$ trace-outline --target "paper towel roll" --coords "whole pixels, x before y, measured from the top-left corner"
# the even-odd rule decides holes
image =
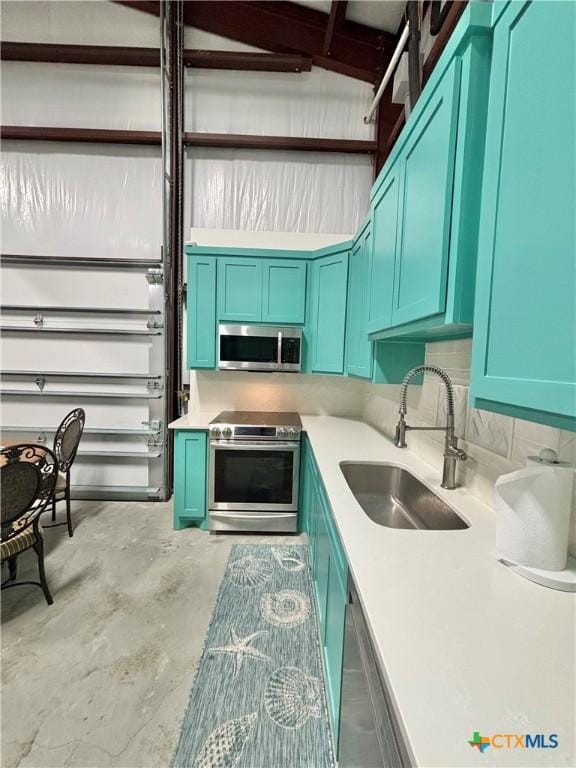
[[[536,568],[561,571],[566,567],[568,555],[568,541],[573,475],[573,469],[541,464],[531,464],[527,468],[500,476],[495,485],[496,531],[496,554],[497,558]]]

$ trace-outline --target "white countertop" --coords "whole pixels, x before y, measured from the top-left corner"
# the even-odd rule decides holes
[[[494,559],[494,512],[464,490],[446,491],[440,487],[440,473],[407,449],[400,451],[389,440],[361,421],[330,417],[302,416],[377,651],[416,763],[424,768],[463,768],[469,766],[575,766],[575,646],[576,603],[573,594],[551,590],[521,578]],[[455,531],[396,530],[377,525],[368,518],[354,498],[340,470],[339,461],[383,461],[406,467],[470,522],[470,529]],[[559,746],[555,749],[496,749],[491,745],[483,755],[467,743],[475,731],[491,736],[497,734],[559,734]],[[216,413],[196,413],[172,422],[171,428],[205,429]]]

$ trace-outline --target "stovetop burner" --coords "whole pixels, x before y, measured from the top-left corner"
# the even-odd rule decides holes
[[[212,420],[211,424],[245,425],[262,426],[276,426],[297,427],[301,428],[302,424],[299,414],[295,412],[234,411],[223,411]]]

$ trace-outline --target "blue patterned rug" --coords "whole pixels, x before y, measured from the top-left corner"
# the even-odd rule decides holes
[[[182,725],[179,741],[172,763],[173,768],[334,768],[334,760],[321,655],[320,639],[314,601],[307,545],[274,546],[262,545],[233,545],[208,631],[203,652]]]

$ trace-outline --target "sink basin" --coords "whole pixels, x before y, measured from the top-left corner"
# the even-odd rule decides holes
[[[400,467],[383,463],[365,463],[341,462],[340,467],[348,485],[360,505],[369,518],[378,524],[391,528],[413,530],[455,530],[469,528],[468,524],[438,496],[408,471]]]

